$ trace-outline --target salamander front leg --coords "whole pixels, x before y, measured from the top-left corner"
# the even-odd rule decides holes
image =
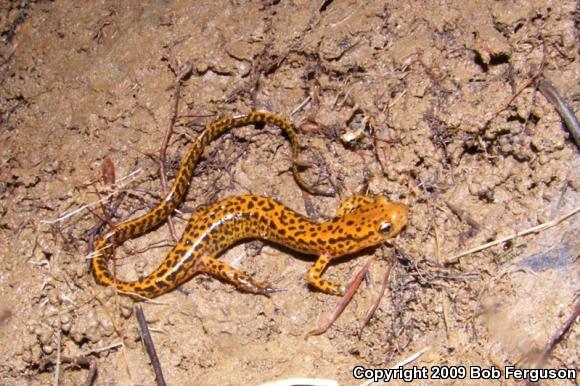
[[[330,258],[325,255],[321,255],[312,266],[309,270],[307,274],[307,281],[308,283],[322,292],[333,295],[337,295],[341,296],[345,294],[346,288],[343,284],[336,284],[329,281],[321,278],[321,277],[329,262]]]
[[[279,292],[281,290],[273,287],[267,282],[259,282],[255,281],[249,276],[226,263],[214,258],[206,257],[196,270],[197,272],[206,273],[224,280],[235,285],[238,288],[243,291],[256,294],[261,294],[269,297],[273,292]]]

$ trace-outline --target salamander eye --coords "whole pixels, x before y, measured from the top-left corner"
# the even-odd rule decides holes
[[[384,234],[388,234],[392,229],[392,224],[388,222],[385,222],[381,224],[379,228],[380,232]]]

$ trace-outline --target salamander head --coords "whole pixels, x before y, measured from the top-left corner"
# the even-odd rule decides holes
[[[367,204],[363,204],[353,210],[341,219],[343,223],[354,225],[348,227],[348,231],[355,241],[348,245],[346,253],[350,253],[377,245],[395,236],[400,233],[407,223],[408,217],[408,210],[407,206],[401,203],[397,203],[389,202],[387,198],[383,196],[376,196],[373,202]]]
[[[400,233],[407,223],[408,219],[408,208],[405,204],[389,202],[384,196],[376,196],[374,204],[374,208],[368,213],[375,222],[376,231],[380,236],[381,240],[384,241],[393,237]]]

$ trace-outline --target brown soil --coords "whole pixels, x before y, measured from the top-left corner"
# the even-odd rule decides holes
[[[118,181],[139,168],[140,174],[120,182],[125,193],[113,223],[133,217],[155,204],[162,194],[156,158],[172,113],[175,75],[189,60],[194,69],[183,83],[175,132],[168,150],[168,174],[171,179],[187,146],[204,125],[220,115],[257,109],[277,113],[304,127],[301,137],[307,180],[340,190],[336,198],[310,197],[312,218],[330,218],[343,198],[355,192],[383,193],[411,207],[410,225],[393,243],[332,265],[327,276],[348,281],[374,253],[369,278],[336,324],[326,334],[305,340],[303,335],[326,320],[338,299],[307,289],[304,278],[310,259],[259,241],[238,245],[222,256],[256,277],[288,290],[268,298],[241,293],[228,284],[200,275],[178,290],[157,299],[161,304],[143,304],[168,384],[252,384],[294,377],[330,378],[347,385],[362,384],[351,376],[354,365],[387,368],[427,347],[431,348],[412,365],[532,366],[549,338],[570,314],[580,287],[578,214],[541,233],[522,237],[462,258],[458,264],[443,264],[452,254],[539,224],[575,209],[580,203],[580,156],[554,107],[531,85],[509,101],[527,82],[542,77],[551,81],[576,111],[580,111],[578,13],[576,1],[452,1],[437,7],[432,2],[328,1],[321,11],[321,1],[204,2],[182,1],[119,2],[105,1],[5,1],[1,3],[0,90],[0,383],[6,385],[46,385],[55,382],[55,366],[40,369],[41,362],[58,351],[67,358],[87,354],[98,370],[98,385],[154,384],[154,375],[140,339],[131,301],[94,284],[86,263],[91,231],[103,209],[98,205],[56,222],[61,216],[111,193],[101,180],[101,166],[107,157],[113,161]],[[197,169],[183,213],[198,205],[241,193],[266,194],[305,214],[307,202],[288,171],[289,145],[276,129],[239,128],[212,144]],[[118,248],[119,276],[133,279],[152,270],[162,259],[172,241],[167,226]],[[580,348],[578,330],[573,328],[553,350],[545,367],[577,368]],[[376,297],[390,257],[396,261],[387,292],[370,324],[357,336],[365,314]],[[59,381],[63,385],[82,384],[89,370],[61,363]],[[174,219],[180,232],[189,215]]]

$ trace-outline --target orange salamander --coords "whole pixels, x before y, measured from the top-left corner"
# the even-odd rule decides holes
[[[322,274],[331,260],[378,244],[397,235],[407,223],[408,209],[404,204],[390,202],[383,196],[374,197],[357,194],[347,199],[340,205],[335,218],[321,223],[315,223],[271,198],[254,195],[245,195],[230,197],[210,205],[200,205],[194,212],[186,227],[181,239],[162,263],[151,273],[140,280],[128,282],[117,279],[107,265],[114,246],[145,233],[165,221],[170,213],[182,202],[188,189],[195,165],[201,156],[206,145],[226,131],[236,127],[252,124],[273,124],[281,128],[289,137],[292,147],[292,155],[295,160],[299,150],[296,131],[293,126],[283,119],[270,113],[252,112],[247,114],[222,118],[210,123],[192,145],[184,157],[176,178],[168,194],[155,208],[138,218],[121,223],[105,234],[96,242],[92,259],[92,268],[96,283],[113,286],[122,293],[135,297],[151,298],[167,293],[199,273],[206,273],[215,276],[233,284],[240,289],[252,293],[268,295],[277,290],[268,283],[256,281],[244,273],[217,259],[220,254],[237,241],[245,239],[265,239],[303,253],[319,256],[306,275],[308,283],[322,292],[335,295],[344,295],[345,286],[322,279]],[[297,166],[293,163],[292,170],[296,181],[304,189],[313,194],[321,194],[305,182],[298,173]]]

